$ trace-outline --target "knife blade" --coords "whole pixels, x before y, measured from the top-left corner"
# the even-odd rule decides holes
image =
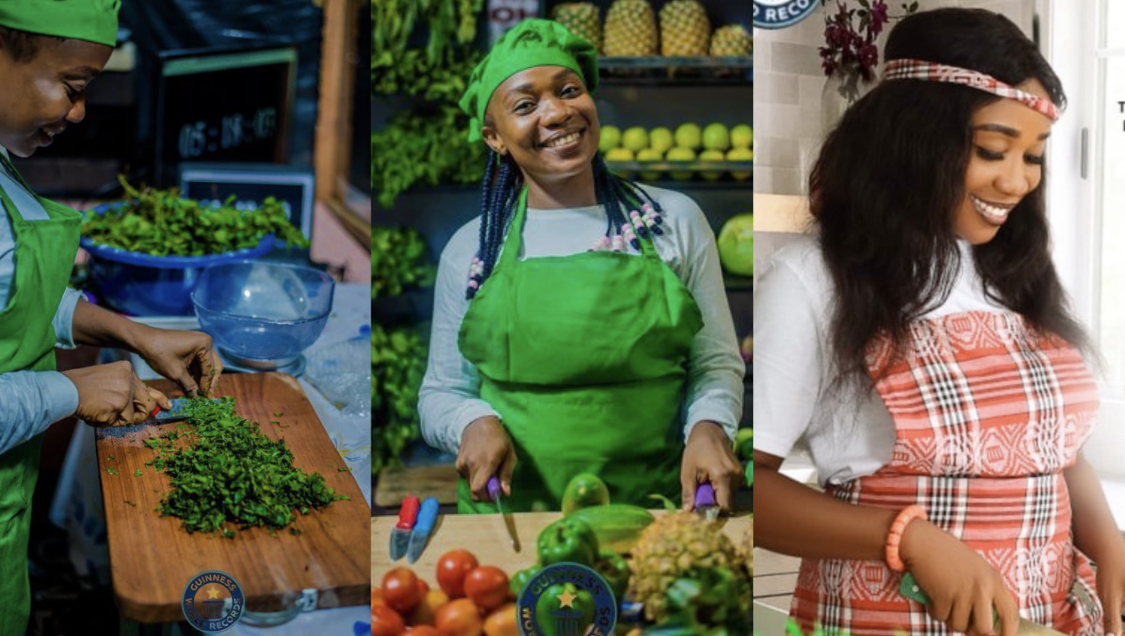
[[[926,605],[930,603],[929,597],[923,592],[914,579],[911,573],[907,571],[902,578],[899,587],[900,594],[907,598],[914,600]],[[1066,636],[1053,629],[1020,617],[1017,628],[1017,636]],[[993,612],[993,620],[994,624],[999,620],[994,609]]]
[[[698,485],[695,495],[694,502],[694,511],[699,515],[710,521],[714,521],[719,515],[720,509],[716,502],[712,485],[708,481]]]
[[[510,514],[506,514],[503,509],[502,500],[502,489],[499,479],[494,475],[490,479],[487,485],[488,495],[496,504],[498,512],[503,518],[510,542],[515,552],[521,552],[521,547],[516,532],[513,519]]]
[[[393,562],[402,558],[406,554],[411,533],[415,526],[420,505],[419,497],[411,495],[406,497],[401,504],[398,521],[392,530],[390,540],[390,557]]]
[[[168,410],[164,410],[157,406],[148,419],[140,424],[145,425],[161,424],[186,420],[189,416],[182,408],[191,398],[176,398],[171,400],[172,409]],[[222,401],[218,398],[211,398],[211,401],[216,402]]]
[[[408,562],[412,564],[416,562],[424,550],[436,520],[439,504],[435,497],[427,497],[422,503],[417,518],[417,522],[411,534],[407,554]]]

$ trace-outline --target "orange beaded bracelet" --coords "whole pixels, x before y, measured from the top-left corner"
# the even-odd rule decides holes
[[[891,570],[901,572],[905,570],[905,565],[901,559],[899,549],[903,534],[908,524],[915,519],[927,520],[926,512],[920,505],[914,504],[903,509],[895,519],[886,538],[885,553],[886,561]]]

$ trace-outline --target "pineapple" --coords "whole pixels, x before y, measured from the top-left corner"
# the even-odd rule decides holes
[[[663,56],[682,56],[699,57],[708,55],[711,32],[710,23],[703,5],[696,0],[671,0],[660,10],[661,52]]]
[[[611,57],[624,56],[651,56],[657,53],[657,35],[655,15],[651,6],[646,0],[616,0],[610,7],[607,13],[604,28],[604,54]]]
[[[556,4],[552,14],[553,18],[574,34],[587,40],[600,52],[602,48],[602,35],[600,21],[600,12],[596,5],[586,2]]]
[[[742,25],[735,24],[721,27],[715,30],[711,37],[710,56],[751,56],[753,49],[753,38]]]
[[[742,558],[736,551],[732,543],[716,523],[707,521],[692,512],[677,512],[660,517],[645,529],[631,553],[630,566],[631,572],[629,596],[644,605],[646,619],[659,623],[665,616],[666,591],[677,579],[692,573],[717,567],[729,568],[735,576],[745,577]],[[750,579],[745,578],[748,588]]]

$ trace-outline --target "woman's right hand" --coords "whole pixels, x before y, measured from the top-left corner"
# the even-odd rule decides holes
[[[499,479],[505,496],[511,495],[510,486],[511,475],[517,462],[513,444],[507,432],[498,418],[494,416],[485,416],[475,420],[468,425],[462,434],[462,439],[456,462],[456,469],[468,481],[474,501],[489,501],[487,490],[488,479],[495,474]]]
[[[992,567],[976,552],[955,537],[929,522],[917,519],[906,526],[900,546],[900,555],[907,569],[930,599],[927,611],[932,618],[943,623],[952,631],[965,633],[969,636],[981,636],[998,632],[1002,636],[1016,636],[1019,619],[1017,602],[1006,586],[1000,573]],[[998,631],[994,631],[993,612],[994,607],[998,620]]]
[[[69,370],[62,372],[78,389],[79,405],[75,415],[94,427],[137,424],[146,421],[157,405],[166,410],[173,408],[170,400],[161,392],[148,387],[137,377],[128,360],[106,364]]]

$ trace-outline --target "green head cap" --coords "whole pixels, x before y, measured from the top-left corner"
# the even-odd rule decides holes
[[[526,69],[541,66],[559,66],[571,69],[579,75],[591,93],[596,87],[598,78],[596,48],[585,39],[573,34],[557,22],[543,19],[530,19],[521,22],[501,37],[486,56],[473,70],[466,90],[458,105],[470,118],[469,141],[480,140],[486,108],[494,91],[511,76]]]
[[[118,12],[121,0],[0,0],[0,24],[9,28],[36,34],[83,40],[115,47],[118,27]]]

